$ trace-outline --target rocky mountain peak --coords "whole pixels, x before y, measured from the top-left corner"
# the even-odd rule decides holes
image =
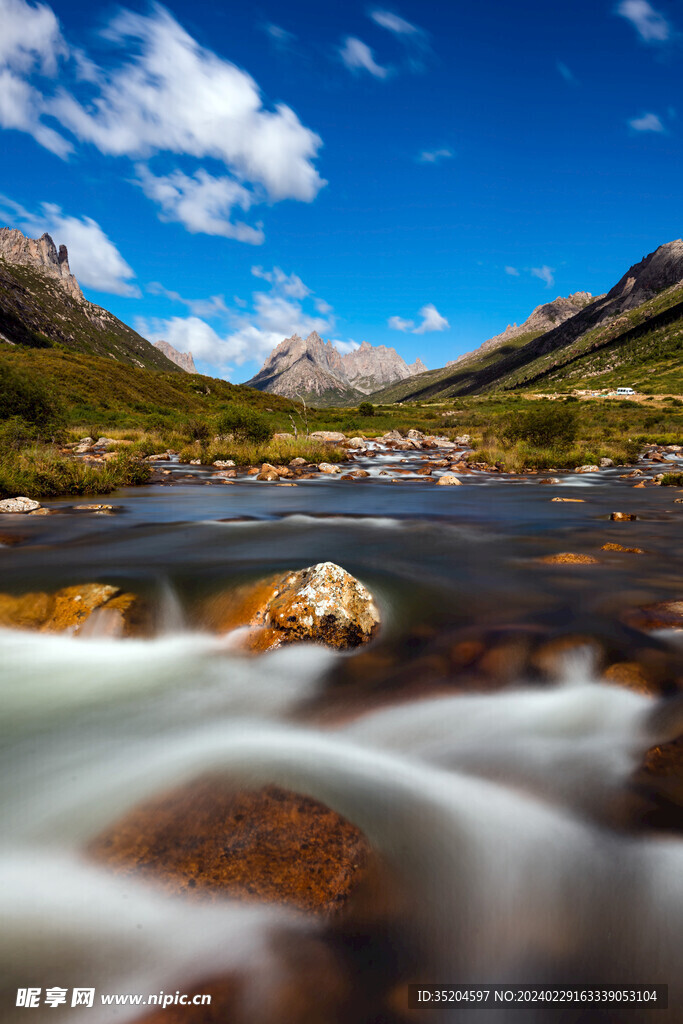
[[[683,280],[683,240],[677,239],[662,245],[631,267],[605,297],[609,301],[618,300],[622,309],[632,308],[651,298],[661,291],[678,283]]]
[[[169,343],[163,340],[158,340],[152,344],[174,363],[186,372],[193,374],[197,373],[192,354],[191,352],[185,353],[178,350]]]
[[[5,259],[10,264],[28,266],[45,276],[57,280],[72,297],[81,301],[86,301],[76,279],[70,270],[67,247],[62,244],[58,250],[51,236],[46,232],[38,239],[27,238],[19,229],[4,227],[0,229],[0,257]]]
[[[332,396],[337,404],[347,401],[351,403],[385,385],[423,371],[425,367],[419,360],[410,368],[395,349],[384,346],[373,346],[366,341],[353,351],[342,355],[330,340],[325,342],[316,331],[312,331],[305,340],[295,334],[279,343],[267,358],[258,374],[246,383],[250,386],[294,398],[302,396],[318,400],[325,396]]]

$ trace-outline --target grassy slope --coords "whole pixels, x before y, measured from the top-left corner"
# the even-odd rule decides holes
[[[524,335],[490,354],[487,358],[468,363],[462,368],[452,367],[436,370],[376,393],[371,399],[383,402],[448,398],[462,394],[528,387],[551,390],[580,387],[614,387],[624,384],[662,393],[683,393],[683,286],[678,285],[668,289],[634,309],[590,330],[569,344],[549,353],[535,356],[537,334]],[[525,345],[529,356],[525,361]]]
[[[119,428],[172,427],[180,419],[214,414],[229,402],[236,402],[262,412],[270,408],[275,412],[293,408],[293,402],[275,395],[262,393],[241,385],[237,386],[221,380],[186,373],[149,371],[108,358],[59,349],[0,349],[0,359],[46,383],[53,390],[66,408],[69,422],[75,424],[97,423],[104,429],[108,424]]]
[[[42,275],[28,267],[10,264],[0,257],[0,334],[15,345],[32,348],[47,348],[57,345],[90,355],[106,356],[129,365],[135,365],[177,374],[183,372],[145,339],[104,309],[88,302],[84,303],[72,298],[58,282]]]
[[[597,389],[626,385],[651,391],[674,394],[683,392],[683,286],[678,285],[666,290],[647,302],[588,332],[561,351],[544,356],[505,379],[504,386],[525,386],[563,388],[589,387]]]
[[[488,369],[512,353],[540,336],[541,332],[532,331],[519,336],[475,360],[469,361],[463,365],[454,365],[426,372],[391,385],[368,397],[371,402],[399,402],[407,400],[424,400],[430,398],[446,398],[458,394],[476,378],[476,374],[482,370]]]

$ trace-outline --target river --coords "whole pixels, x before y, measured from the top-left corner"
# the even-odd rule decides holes
[[[590,1003],[562,1010],[543,1002],[492,1011],[452,1004],[435,1015],[443,1021],[682,1021],[683,863],[681,779],[638,776],[647,751],[681,732],[680,681],[683,677],[683,633],[660,622],[644,630],[641,608],[682,600],[681,507],[673,487],[634,488],[618,469],[564,477],[557,485],[483,474],[459,487],[437,487],[415,480],[390,487],[374,459],[372,476],[361,481],[311,480],[289,489],[251,480],[208,486],[205,471],[174,466],[167,483],[112,494],[115,515],[3,516],[0,534],[21,536],[21,542],[0,547],[2,590],[20,594],[100,580],[146,596],[155,609],[152,637],[137,640],[0,630],[3,831],[0,891],[3,1020],[25,1020],[17,989],[63,987],[67,1003],[36,1006],[30,1020],[143,1021],[150,1008],[98,1005],[100,993],[192,992],[211,979],[240,978],[229,1012],[168,1008],[163,1020],[302,1024],[433,1019],[430,1011],[407,1011],[407,982],[602,990],[669,984],[669,1014]],[[361,829],[391,898],[349,923],[343,908],[332,917],[226,894],[207,901],[162,892],[151,877],[116,874],[89,854],[91,840],[140,805],[203,777],[227,779],[243,787],[274,784],[319,800]],[[246,658],[205,630],[199,611],[205,596],[273,573],[329,560],[340,564],[370,589],[382,613],[379,638],[352,653],[297,646]],[[593,556],[588,564],[551,564],[540,560],[562,551]],[[68,1006],[77,986],[96,988],[94,1006]],[[611,522],[614,511],[636,514],[634,521]],[[73,499],[47,503],[68,513]],[[605,543],[642,551],[604,550]]]

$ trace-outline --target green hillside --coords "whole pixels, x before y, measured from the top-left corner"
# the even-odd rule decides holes
[[[594,304],[548,333],[523,335],[481,359],[428,372],[375,393],[371,400],[379,402],[397,402],[447,398],[532,387],[536,390],[563,390],[577,388],[601,389],[627,385],[645,391],[675,394],[683,393],[683,285],[678,283],[632,309],[607,318],[604,323],[592,326]]]
[[[93,356],[103,356],[131,366],[144,367],[178,375],[184,372],[146,340],[106,310],[89,302],[74,298],[59,282],[28,266],[13,264],[0,257],[0,344],[42,349],[58,346]]]
[[[503,384],[505,388],[525,386],[563,390],[567,388],[610,388],[622,385],[632,386],[641,391],[678,394],[683,392],[683,286],[678,284],[607,324],[589,331],[563,350],[542,356],[509,375]]]
[[[180,420],[214,414],[228,403],[238,403],[258,411],[283,412],[293,408],[292,401],[270,394],[264,394],[242,385],[234,385],[222,380],[179,372],[150,371],[108,358],[55,348],[49,349],[0,347],[0,368],[7,366],[29,377],[51,392],[64,411],[69,424],[97,423],[100,429],[111,428],[173,429]]]
[[[469,360],[462,366],[455,364],[439,369],[431,370],[413,377],[400,381],[374,393],[371,397],[372,402],[385,403],[420,400],[431,398],[447,398],[459,394],[476,393],[479,389],[475,386],[481,373],[494,367],[538,337],[542,332],[527,332],[474,360]]]

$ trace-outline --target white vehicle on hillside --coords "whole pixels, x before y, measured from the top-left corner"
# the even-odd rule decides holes
[[[618,387],[616,390],[616,394],[619,396],[629,396],[637,394],[634,389],[630,387]]]

